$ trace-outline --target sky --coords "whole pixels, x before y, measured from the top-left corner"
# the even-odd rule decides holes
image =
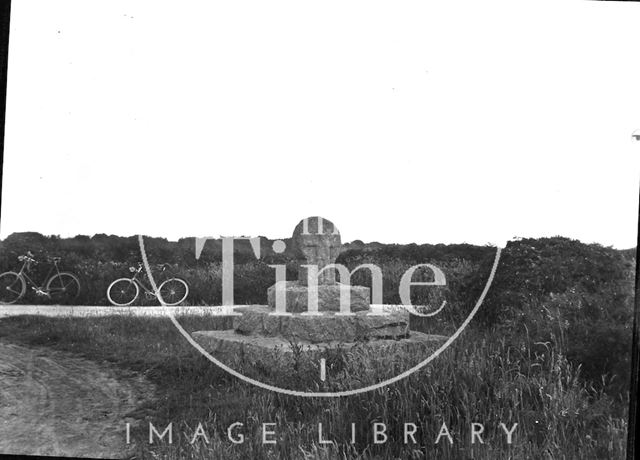
[[[98,233],[168,237],[236,235],[288,237],[302,217],[320,215],[335,222],[345,241],[500,244],[515,237],[563,236],[620,248],[635,247],[637,238],[640,144],[630,136],[640,125],[640,3],[572,1],[497,2],[257,1],[24,1],[12,3],[0,239],[20,230],[67,236]]]

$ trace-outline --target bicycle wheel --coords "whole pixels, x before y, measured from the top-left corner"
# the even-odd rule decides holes
[[[188,284],[183,280],[179,278],[172,278],[163,282],[158,289],[161,297],[165,304],[171,306],[177,305],[184,301],[187,297],[189,292]]]
[[[26,284],[23,278],[17,272],[6,272],[1,274],[0,275],[0,304],[13,304],[23,296],[26,290]]]
[[[128,278],[120,278],[111,283],[107,290],[107,297],[111,304],[117,306],[127,306],[133,303],[139,295],[139,288],[136,282]]]
[[[68,303],[74,301],[79,296],[80,290],[80,283],[78,279],[74,274],[67,272],[60,272],[49,279],[45,288],[47,293],[51,296],[51,300],[56,303]]]

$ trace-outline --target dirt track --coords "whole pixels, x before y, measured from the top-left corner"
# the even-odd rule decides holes
[[[134,422],[127,414],[153,395],[153,387],[141,378],[133,376],[126,377],[118,376],[113,369],[61,352],[40,348],[29,348],[0,341],[0,453],[17,454],[120,458],[126,457],[130,451],[125,441],[126,422]]]

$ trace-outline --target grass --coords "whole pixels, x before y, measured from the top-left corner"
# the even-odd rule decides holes
[[[520,346],[510,346],[497,331],[467,329],[457,341],[426,368],[397,383],[362,395],[329,399],[291,397],[257,388],[228,375],[193,349],[167,319],[123,315],[87,318],[23,316],[0,319],[0,339],[73,352],[95,361],[106,361],[124,369],[140,372],[157,386],[155,401],[132,415],[145,421],[131,435],[137,442],[137,458],[284,458],[357,459],[416,458],[473,459],[544,458],[573,459],[624,458],[626,438],[626,401],[613,399],[601,384],[597,388],[580,378],[580,369],[569,363],[559,345],[529,343],[525,338]],[[237,359],[233,367],[281,387],[309,390],[330,384],[332,388],[353,388],[377,382],[383,373],[393,373],[414,365],[420,357],[399,353],[382,361],[365,347],[350,354],[338,352],[326,356],[331,373],[331,384],[318,380],[317,363],[308,361],[304,354],[289,359],[275,353],[270,363],[254,363]],[[173,421],[173,445],[163,442],[148,445],[148,421],[161,430]],[[217,328],[219,317],[182,317],[180,321],[188,331]],[[235,444],[227,439],[227,427],[236,422],[243,423],[244,444]],[[373,443],[372,427],[373,423],[386,423],[388,439],[383,445]],[[275,423],[277,444],[262,444],[262,423]],[[470,427],[473,422],[484,423],[483,443],[471,444]],[[416,444],[404,444],[403,431],[405,422],[417,425]],[[211,442],[189,442],[200,422]],[[512,444],[507,444],[500,422],[510,428],[517,422]],[[454,441],[451,445],[445,436],[435,443],[444,422]],[[318,423],[323,425],[324,437],[333,443],[321,444],[318,438]],[[356,442],[351,444],[351,424],[355,422]]]

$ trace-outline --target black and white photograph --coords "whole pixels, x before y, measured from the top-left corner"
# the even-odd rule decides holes
[[[389,1],[268,1],[26,0],[3,3],[1,20],[3,115],[0,239],[0,456],[120,459],[446,459],[635,459],[638,363],[636,290],[640,179],[640,2],[588,1],[393,2]]]

